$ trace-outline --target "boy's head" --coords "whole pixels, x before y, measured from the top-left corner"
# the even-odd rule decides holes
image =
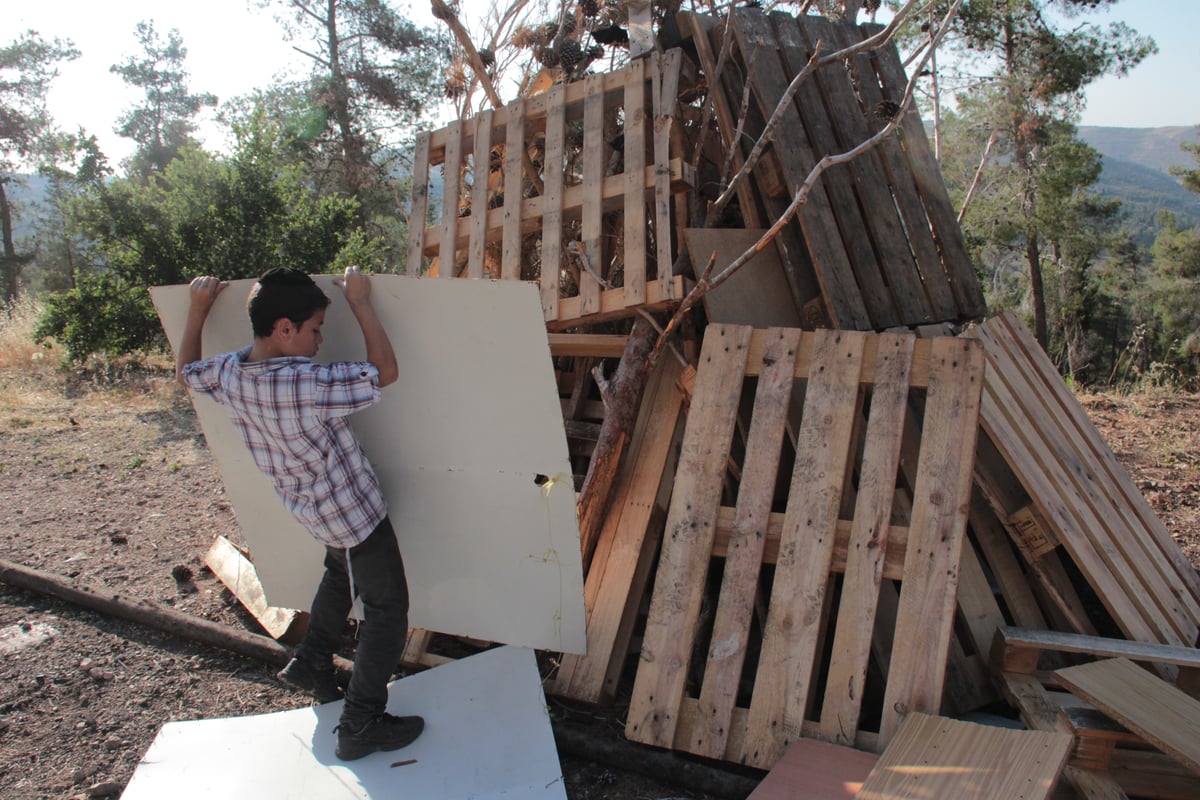
[[[247,310],[251,321],[254,337],[259,338],[271,337],[279,320],[289,320],[296,328],[300,327],[316,313],[324,310],[331,301],[307,274],[291,268],[280,267],[271,269],[262,274],[250,292],[247,303]]]

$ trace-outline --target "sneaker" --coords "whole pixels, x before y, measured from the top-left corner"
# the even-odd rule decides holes
[[[343,722],[334,730],[338,735],[335,751],[338,758],[344,761],[353,761],[375,752],[397,750],[410,744],[418,738],[424,727],[424,720],[418,716],[409,716],[399,717],[384,713],[379,716],[371,719],[356,728]]]
[[[335,672],[331,662],[325,668],[315,667],[308,662],[293,657],[289,662],[277,675],[278,680],[291,688],[311,693],[314,699],[319,703],[331,702],[342,699],[343,694],[336,682]]]

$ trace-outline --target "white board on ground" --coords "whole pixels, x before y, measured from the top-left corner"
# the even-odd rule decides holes
[[[426,719],[426,730],[414,744],[397,751],[373,754],[355,761],[342,763],[334,755],[336,726],[343,702],[249,717],[165,723],[138,766],[122,796],[124,800],[215,798],[230,800],[273,798],[321,798],[325,800],[360,798],[436,798],[443,800],[503,798],[507,800],[567,798],[533,651],[503,646],[396,681],[390,686],[388,710],[396,714],[419,714]]]
[[[384,488],[406,566],[411,596],[410,626],[538,649],[583,653],[585,648],[583,585],[576,502],[559,401],[537,287],[529,283],[372,276],[372,300],[396,350],[401,378],[383,391],[383,401],[350,419]],[[258,470],[222,408],[205,397],[192,398],[270,605],[308,609],[320,577],[324,551],[282,506],[269,481]],[[244,305],[253,280],[233,281],[218,297],[203,331],[204,357],[241,348],[253,341]],[[318,361],[365,359],[363,337],[332,275],[314,277],[330,297]],[[150,292],[173,348],[178,346],[190,301],[187,285],[153,288]]]

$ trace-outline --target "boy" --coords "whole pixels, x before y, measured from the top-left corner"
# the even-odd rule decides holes
[[[312,604],[308,630],[294,657],[277,676],[285,685],[311,692],[320,703],[340,698],[332,661],[355,596],[363,600],[364,612],[353,670],[337,732],[336,755],[344,761],[404,747],[417,738],[425,726],[420,716],[397,717],[386,713],[387,684],[402,652],[407,632],[408,594],[403,563],[376,477],[345,417],[373,404],[381,397],[381,388],[398,380],[398,366],[391,343],[371,304],[369,279],[354,266],[333,282],[340,287],[365,339],[367,361],[314,364],[329,299],[308,275],[285,267],[264,272],[249,294],[247,308],[253,330],[253,344],[241,350],[200,360],[202,328],[215,299],[227,284],[212,277],[197,277],[190,285],[190,305],[177,360],[177,377],[182,384],[223,404],[260,470],[269,476],[285,505],[326,550],[324,575]]]

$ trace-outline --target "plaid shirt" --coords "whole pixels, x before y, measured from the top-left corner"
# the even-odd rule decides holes
[[[367,362],[340,362],[324,365],[303,357],[281,357],[246,363],[250,347],[185,365],[183,375],[187,386],[225,406],[258,468],[272,480],[277,492],[288,509],[320,543],[346,549],[363,541],[388,513],[374,472],[345,417],[368,407],[381,398],[377,367]]]

